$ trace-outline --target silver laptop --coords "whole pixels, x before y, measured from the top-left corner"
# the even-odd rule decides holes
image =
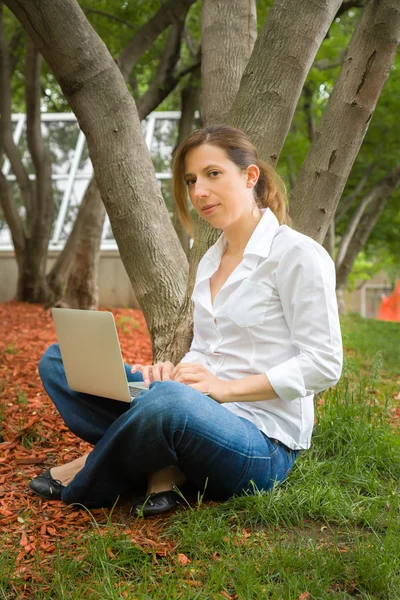
[[[142,391],[149,387],[142,382],[128,382],[127,380],[113,314],[109,312],[85,310],[52,308],[52,313],[65,371],[68,384],[72,390],[117,400],[128,403]]]

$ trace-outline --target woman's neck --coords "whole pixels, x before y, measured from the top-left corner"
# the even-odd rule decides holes
[[[227,247],[224,255],[232,257],[242,257],[248,242],[262,217],[262,213],[258,209],[258,213],[244,216],[229,227],[223,230],[227,241]]]

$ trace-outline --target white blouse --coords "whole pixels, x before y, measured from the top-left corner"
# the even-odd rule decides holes
[[[221,380],[234,380],[252,375],[265,373],[277,395],[276,399],[262,401],[222,403],[223,407],[252,422],[269,437],[279,440],[292,449],[309,449],[314,420],[313,395],[335,384],[340,378],[342,366],[342,342],[335,291],[335,269],[332,259],[323,247],[311,238],[279,223],[270,209],[262,209],[263,215],[246,246],[241,263],[236,267],[215,297],[213,306],[211,301],[210,278],[218,268],[227,243],[224,233],[208,250],[199,264],[192,298],[194,302],[194,335],[190,350],[180,362],[199,362]]]

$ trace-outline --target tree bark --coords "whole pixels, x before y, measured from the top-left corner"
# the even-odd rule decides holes
[[[202,42],[202,106],[201,110],[203,122],[207,125],[227,122],[228,114],[239,88],[240,80],[253,49],[257,34],[256,19],[256,7],[255,0],[248,1],[240,0],[224,0],[220,3],[213,0],[203,0],[201,36]]]
[[[1,141],[19,187],[25,210],[25,219],[21,218],[13,202],[12,195],[5,178],[1,176],[1,203],[13,239],[18,270],[18,278],[16,299],[31,302],[45,302],[47,295],[47,287],[45,278],[47,251],[52,222],[52,188],[50,163],[42,140],[40,118],[40,77],[41,59],[31,39],[27,39],[25,82],[25,97],[27,116],[26,122],[28,147],[35,170],[35,181],[31,181],[23,164],[21,154],[14,142],[12,133],[9,56],[3,29],[3,3],[0,1],[0,80],[1,84],[0,101],[0,120]]]
[[[73,307],[79,307],[80,299],[84,299],[84,307],[89,307],[95,308],[98,304],[98,293],[96,283],[91,279],[97,274],[100,251],[101,236],[104,222],[104,214],[100,192],[94,177],[88,187],[82,200],[73,228],[65,246],[47,277],[52,290],[52,297],[48,305],[54,304],[67,306],[69,301]],[[172,25],[164,52],[161,57],[156,76],[145,93],[137,102],[138,115],[140,120],[145,119],[171,91],[176,85],[183,73],[174,76],[174,71],[180,56],[180,51],[182,30],[188,8]],[[83,272],[83,266],[72,268],[72,264],[76,263],[75,251],[80,254],[79,248],[82,244],[86,247],[86,255],[92,257],[96,264],[89,265],[85,260],[88,270],[86,277]],[[76,295],[74,298],[73,288],[70,284],[69,278],[79,285],[76,290]],[[87,241],[85,232],[90,228],[92,237]],[[78,280],[75,273],[78,267],[80,275]],[[144,51],[148,48],[143,44],[141,49]],[[130,61],[130,70],[135,66]],[[90,240],[94,247],[89,249]],[[90,299],[92,291],[95,295]],[[140,30],[134,38],[140,35]],[[84,292],[85,281],[87,288]],[[94,229],[97,224],[98,230]]]
[[[83,309],[94,310],[98,308],[98,279],[99,257],[101,238],[105,215],[105,208],[103,203],[95,179],[90,184],[90,194],[87,194],[88,198],[87,209],[86,213],[87,217],[83,220],[77,248],[72,261],[70,271],[66,288],[62,298],[61,302],[72,308],[79,308]]]
[[[96,253],[97,243],[97,238],[101,240],[104,218],[103,204],[96,180],[92,178],[85,192],[71,231],[62,250],[58,255],[56,261],[47,275],[47,282],[51,293],[46,307],[57,305],[67,306],[67,301],[65,297],[65,292],[68,288],[68,297],[72,299],[73,293],[69,281],[70,272],[76,267],[76,255],[82,243],[93,244],[92,250],[88,253],[96,264],[90,265],[86,278],[87,289],[85,294],[82,289],[86,277],[80,275],[82,283],[76,293],[78,298],[85,297],[86,305],[95,306],[98,301],[97,296],[90,301],[86,298],[90,295],[90,290],[97,291],[96,283],[89,279],[98,272],[99,246]],[[85,240],[84,235],[91,223],[99,229],[91,229],[92,238]],[[78,299],[72,301],[75,308],[80,308]]]
[[[26,212],[27,222],[31,219],[33,207],[32,190],[32,186],[27,173],[23,165],[19,151],[14,143],[12,131],[11,110],[10,75],[9,54],[3,28],[3,2],[0,2],[0,131],[1,141],[6,155],[10,162],[11,168],[16,178],[24,205]]]
[[[316,54],[341,4],[341,0],[302,0],[300,11],[298,0],[276,0],[256,41],[253,53],[244,72],[239,91],[230,110],[228,122],[232,125],[241,128],[249,134],[258,150],[260,157],[273,165],[277,163],[282,147],[288,133],[303,86]]]
[[[40,110],[41,88],[40,82],[41,58],[32,40],[28,38],[27,42],[25,80],[26,130],[28,148],[35,168],[34,197],[34,209],[31,221],[28,225],[28,231],[26,243],[26,263],[30,267],[25,275],[27,295],[21,299],[33,302],[46,302],[48,294],[46,276],[47,254],[53,220],[53,199],[50,158],[43,142],[41,131],[41,117]]]
[[[199,108],[200,94],[200,68],[198,67],[191,75],[187,84],[181,91],[181,117],[179,123],[178,135],[176,145],[174,149],[173,154],[180,143],[189,136],[193,129],[195,115],[195,111]],[[190,239],[188,234],[177,216],[175,209],[175,203],[173,203],[173,213],[174,211],[173,221],[174,227],[186,255],[189,256],[189,252],[190,248],[189,243]],[[199,52],[199,60],[200,58],[200,50]]]
[[[320,242],[324,239],[329,224],[332,219],[352,166],[365,134],[383,86],[388,76],[400,38],[400,8],[397,0],[371,0],[366,6],[353,34],[346,53],[343,66],[315,135],[313,143],[299,173],[295,187],[292,193],[290,212],[295,228]]]
[[[17,0],[7,0],[7,4],[33,38],[39,50],[51,68],[78,120],[81,130],[85,133],[96,179],[107,211],[123,262],[152,336],[154,359],[165,357],[165,348],[171,343],[171,332],[176,312],[183,299],[186,285],[187,263],[185,255],[173,228],[156,179],[150,156],[143,137],[135,104],[128,91],[121,73],[103,43],[91,27],[77,3],[72,0],[27,0],[22,3]],[[184,351],[176,340],[177,351]]]
[[[251,54],[256,36],[256,14],[254,1],[236,0],[232,2],[225,0],[217,4],[211,0],[204,0],[202,11],[202,53],[201,66],[202,88],[202,119],[205,127],[214,123],[223,123],[230,109],[230,104],[238,91],[241,78],[247,62]],[[169,353],[179,360],[189,349],[193,335],[193,303],[191,299],[198,265],[202,257],[209,247],[215,243],[221,232],[213,228],[203,218],[195,222],[195,241],[189,253],[189,272],[185,297],[176,317],[173,340],[181,340],[184,352],[175,354],[173,343],[169,348]],[[204,47],[208,47],[206,59],[204,55]],[[236,51],[240,40],[240,54]]]

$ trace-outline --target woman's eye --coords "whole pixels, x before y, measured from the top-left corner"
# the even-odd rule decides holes
[[[188,186],[194,183],[195,180],[191,179],[190,180],[186,180],[185,183],[187,186]]]
[[[218,175],[221,173],[218,171],[213,171],[209,172],[210,177],[212,175]]]

